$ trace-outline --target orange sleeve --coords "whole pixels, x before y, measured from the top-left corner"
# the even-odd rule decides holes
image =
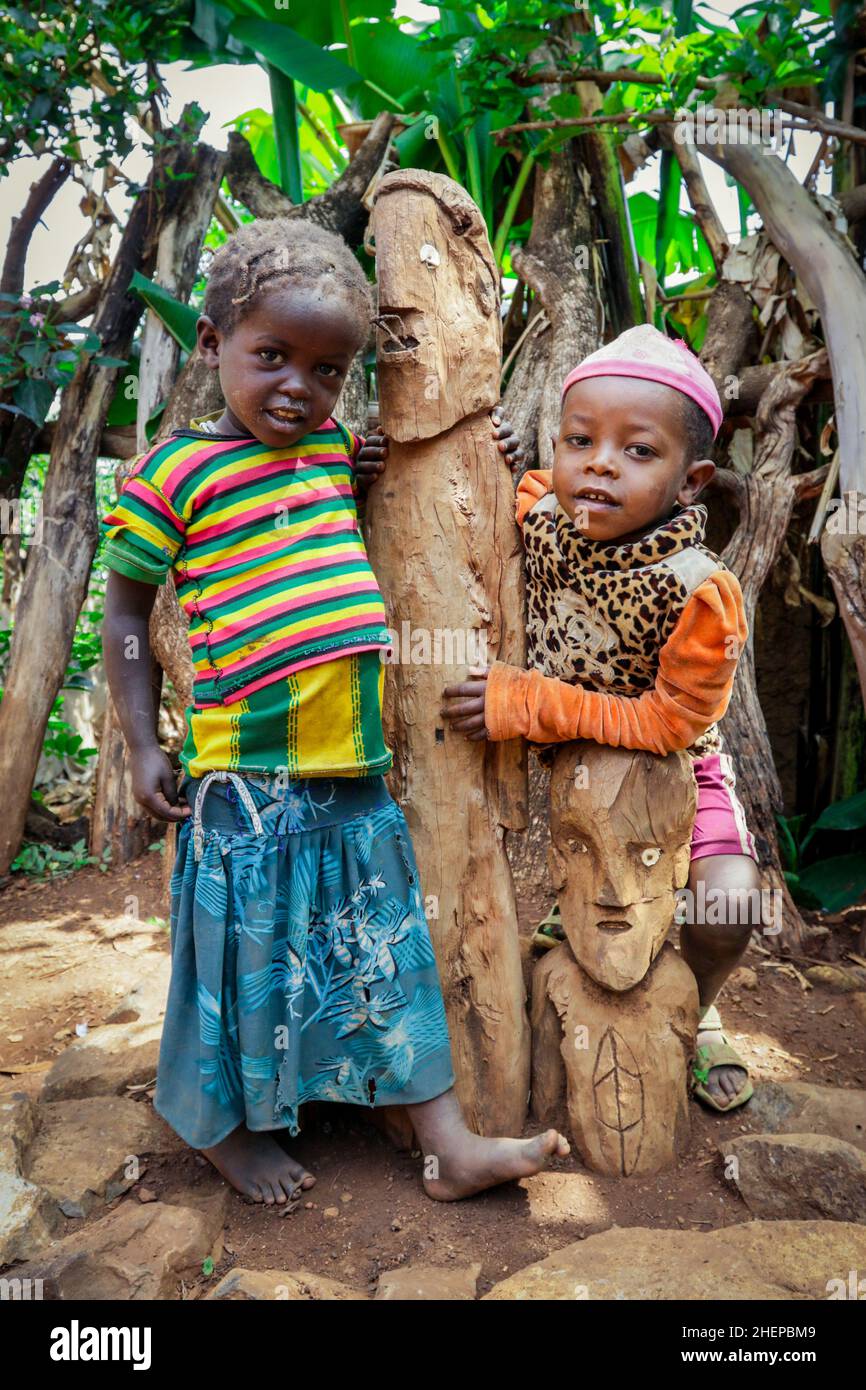
[[[526,515],[539,499],[552,491],[552,470],[527,470],[521,478],[516,491],[516,521],[521,524]]]
[[[689,747],[706,729],[724,714],[730,699],[737,659],[748,636],[741,588],[734,574],[720,569],[703,582],[690,597],[671,636],[661,650],[655,687],[635,697],[609,695],[495,661],[486,684],[485,721],[490,739],[498,741],[520,736],[541,744],[588,738],[612,746],[643,749],[660,754]]]

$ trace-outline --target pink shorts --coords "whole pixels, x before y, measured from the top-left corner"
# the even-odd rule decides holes
[[[693,760],[693,768],[697,782],[698,800],[691,845],[691,860],[714,855],[745,855],[757,861],[755,840],[747,825],[744,809],[735,791],[736,780],[730,756],[722,753]]]

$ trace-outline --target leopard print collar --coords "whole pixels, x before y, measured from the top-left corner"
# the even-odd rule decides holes
[[[703,504],[693,503],[663,521],[645,536],[637,540],[620,544],[594,541],[582,535],[560,505],[556,506],[554,517],[557,544],[561,555],[566,564],[582,571],[624,571],[642,568],[666,559],[673,554],[703,542],[707,523],[707,509]]]

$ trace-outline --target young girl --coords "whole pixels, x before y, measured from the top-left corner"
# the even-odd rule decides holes
[[[359,530],[356,497],[383,468],[384,440],[369,448],[331,415],[351,362],[368,335],[372,308],[367,281],[342,240],[307,222],[273,219],[240,228],[213,260],[198,330],[199,352],[219,376],[226,407],[218,419],[196,421],[141,457],[103,526],[108,579],[103,636],[109,686],[131,754],[134,794],[152,815],[181,823],[172,889],[172,973],[160,1053],[155,1107],[183,1139],[203,1151],[233,1187],[253,1200],[280,1204],[316,1179],[284,1151],[272,1131],[299,1132],[298,1107],[312,1099],[370,1106],[405,1105],[426,1157],[424,1184],[430,1197],[453,1201],[496,1183],[533,1173],[568,1147],[554,1129],[529,1140],[479,1138],[466,1129],[456,1100],[443,1005],[408,828],[382,777],[392,763],[380,723],[387,617]],[[156,742],[147,624],[157,588],[170,573],[188,618],[195,686],[181,759],[186,774],[178,794],[170,762]]]
[[[553,470],[528,471],[518,487],[517,512],[527,551],[529,672],[500,663],[447,690],[445,716],[470,738],[506,739],[521,735],[541,745],[580,738],[658,753],[687,749],[699,788],[688,886],[697,909],[682,927],[681,948],[698,981],[701,1010],[694,1092],[713,1109],[726,1110],[746,1102],[753,1092],[744,1062],[726,1038],[713,1002],[761,920],[755,844],[736,793],[733,769],[715,725],[729,703],[737,661],[748,636],[739,581],[703,543],[707,512],[695,499],[715,472],[708,451],[722,420],[722,407],[715,385],[692,352],[651,327],[641,325],[589,356],[565,379]],[[701,913],[700,904],[723,904],[722,911]]]

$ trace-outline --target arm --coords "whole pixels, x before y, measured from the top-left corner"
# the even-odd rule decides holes
[[[156,593],[156,585],[137,581],[112,569],[107,582],[103,626],[103,655],[109,689],[123,734],[130,751],[133,791],[136,800],[158,819],[180,821],[190,814],[189,808],[180,804],[171,762],[158,743],[151,682],[151,659],[148,624]]]
[[[491,740],[503,740],[521,735],[538,744],[588,739],[614,746],[645,749],[660,754],[687,747],[724,713],[729,703],[737,660],[748,635],[739,583],[731,572],[717,571],[694,591],[660,656],[655,688],[636,697],[609,695],[495,662],[487,680],[483,700],[484,724]]]
[[[553,491],[552,480],[552,470],[527,470],[519,482],[516,493],[516,517],[518,524],[522,524],[525,517],[535,504],[544,496]]]

